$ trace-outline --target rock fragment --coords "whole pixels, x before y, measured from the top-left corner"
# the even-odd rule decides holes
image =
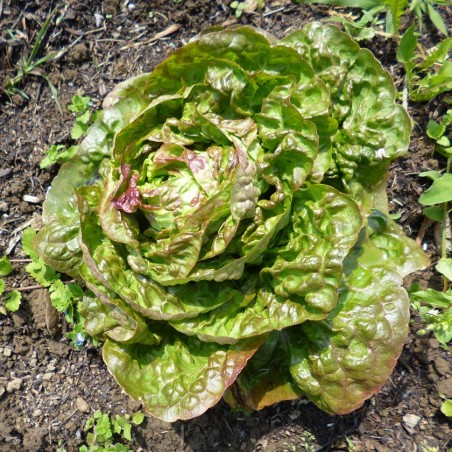
[[[20,378],[15,378],[10,381],[7,384],[6,388],[7,392],[12,392],[21,388],[23,380]]]

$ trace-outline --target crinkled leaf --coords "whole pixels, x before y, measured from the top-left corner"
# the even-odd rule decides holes
[[[272,267],[265,267],[261,270],[259,279],[252,281],[249,274],[247,284],[250,288],[242,295],[238,294],[218,308],[194,318],[170,323],[178,330],[186,334],[196,334],[203,340],[229,342],[283,328],[312,319],[319,320],[325,317],[334,307],[337,301],[337,290],[340,285],[342,262],[356,241],[362,224],[361,214],[357,206],[351,199],[332,188],[322,185],[315,185],[304,191],[298,192],[292,211],[291,226],[285,243],[276,249],[277,257]]]
[[[307,322],[288,331],[291,359],[291,375],[304,393],[317,405],[326,411],[337,414],[346,414],[360,407],[364,400],[376,393],[390,374],[402,349],[408,326],[409,314],[409,302],[407,294],[400,286],[400,281],[394,281],[389,277],[384,275],[389,272],[380,264],[365,266],[357,260],[359,267],[350,275],[340,297],[338,306],[322,324]],[[375,259],[370,254],[366,259]]]
[[[258,338],[250,342],[243,342],[233,346],[223,346],[212,343],[204,343],[194,338],[169,336],[160,345],[154,346],[137,344],[125,345],[107,340],[103,347],[103,357],[111,374],[133,399],[141,402],[146,410],[160,419],[170,422],[180,419],[190,419],[203,413],[218,402],[227,388],[232,384],[262,340]]]
[[[415,242],[404,234],[403,229],[383,213],[375,210],[368,218],[369,224],[368,233],[371,243],[377,247],[382,256],[382,259],[386,262],[391,262],[398,274],[403,278],[409,274],[430,265],[427,257],[420,247]],[[372,221],[377,217],[381,218],[384,220],[377,225]]]
[[[121,300],[109,298],[101,294],[100,299],[85,297],[80,307],[80,312],[85,319],[84,324],[85,330],[90,336],[108,338],[125,344],[132,343],[137,343],[154,345],[159,343],[161,339],[160,335],[149,333],[149,326],[144,317],[135,312],[123,302]]]
[[[231,407],[236,408],[255,409],[259,410],[278,402],[298,399],[302,394],[293,381],[289,372],[289,357],[285,333],[273,332],[266,341],[259,349],[257,353],[251,358],[246,367],[241,373],[234,384],[228,389],[224,395],[224,399]]]
[[[371,221],[366,232],[371,238],[363,237],[348,257],[345,267],[346,275],[337,306],[322,323],[308,322],[288,330],[291,358],[291,374],[298,385],[311,400],[324,410],[332,413],[343,414],[350,412],[362,405],[363,401],[378,391],[391,372],[401,351],[408,330],[409,310],[409,297],[401,285],[403,276],[408,272],[425,267],[428,262],[425,256],[411,254],[415,249],[412,243],[405,243],[399,253],[386,254],[385,241],[397,233],[392,222],[388,221],[385,225],[373,226]]]
[[[74,276],[78,276],[78,267],[82,260],[82,255],[78,241],[79,227],[78,220],[73,220],[72,222],[70,218],[66,221],[54,221],[47,224],[39,231],[34,240],[35,249],[38,256],[45,260],[47,265],[56,270]]]
[[[360,48],[356,43],[333,26],[323,26],[317,23],[308,25],[304,30],[295,32],[281,41],[293,47],[312,64],[314,70],[330,89],[332,100],[331,115],[342,125],[332,138],[333,159],[340,176],[346,185],[359,183],[366,192],[371,192],[376,182],[384,177],[389,161],[404,153],[408,146],[411,129],[410,120],[402,107],[396,104],[396,92],[388,74],[381,70],[381,65],[369,51]],[[369,202],[362,204],[369,209]]]

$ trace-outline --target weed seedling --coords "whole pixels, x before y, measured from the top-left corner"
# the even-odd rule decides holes
[[[75,140],[83,137],[86,133],[89,127],[95,119],[96,115],[90,113],[91,99],[87,96],[83,96],[75,95],[72,99],[72,103],[68,106],[68,110],[75,114],[75,122],[71,132],[71,138]],[[52,144],[45,153],[46,154],[40,164],[40,168],[44,169],[56,163],[61,164],[71,160],[74,155],[76,154],[78,147],[77,145],[68,146],[61,144]]]
[[[230,7],[235,10],[235,15],[238,19],[242,15],[246,7],[244,2],[237,1],[233,1],[232,3],[231,1]]]
[[[429,189],[424,192],[418,201],[425,206],[424,213],[429,219],[440,224],[441,229],[440,246],[441,257],[435,267],[437,271],[443,275],[443,292],[432,289],[420,290],[415,286],[410,291],[412,307],[418,312],[427,326],[426,330],[420,330],[421,334],[429,330],[433,331],[437,340],[446,348],[448,343],[452,338],[452,290],[450,286],[452,279],[452,258],[447,257],[449,238],[447,232],[450,228],[449,215],[449,204],[452,199],[452,174],[450,174],[452,158],[452,149],[450,140],[445,134],[452,122],[452,110],[448,110],[438,122],[431,120],[428,125],[427,135],[436,141],[438,152],[447,158],[446,170],[444,174],[434,171],[425,172],[419,175],[431,178],[433,182]]]
[[[17,290],[8,291],[5,297],[5,305],[0,307],[0,314],[6,315],[7,311],[15,312],[19,309],[21,302],[21,293]],[[5,282],[2,278],[8,276],[12,272],[13,268],[11,263],[9,259],[4,255],[0,260],[0,296],[4,294],[5,290]]]
[[[132,425],[140,425],[144,420],[144,413],[138,412],[131,416],[127,414],[123,417],[118,415],[110,417],[107,413],[103,413],[98,409],[86,422],[84,429],[87,434],[86,442],[88,446],[84,445],[80,447],[79,452],[85,452],[104,451],[108,450],[120,452],[128,452],[132,450],[129,447],[120,443],[114,443],[115,439],[122,440],[132,441],[132,435],[131,433]]]
[[[49,15],[39,31],[29,56],[27,57],[23,56],[20,60],[17,66],[18,72],[13,78],[7,78],[5,82],[0,88],[0,92],[3,92],[10,96],[18,93],[27,98],[26,93],[18,87],[31,75],[39,77],[46,81],[59,110],[62,112],[62,109],[58,99],[58,92],[48,75],[41,71],[39,67],[50,61],[55,61],[59,59],[82,38],[78,38],[68,46],[60,50],[49,53],[39,58],[39,54],[47,33],[49,28],[57,12],[56,7]],[[61,23],[64,18],[64,14],[57,17],[57,23]]]
[[[405,68],[406,78],[409,97],[413,101],[427,101],[432,99],[444,92],[452,91],[452,62],[448,60],[452,47],[452,37],[444,40],[434,47],[428,50],[426,50],[419,46],[418,40],[418,35],[414,29],[414,24],[406,30],[402,37],[397,52],[397,60],[403,64]],[[419,52],[415,51],[419,47]]]

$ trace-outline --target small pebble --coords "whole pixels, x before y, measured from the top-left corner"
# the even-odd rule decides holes
[[[50,373],[45,373],[42,378],[44,380],[50,380],[52,379],[54,374],[49,372]]]
[[[76,402],[76,406],[79,411],[84,413],[89,412],[90,409],[88,403],[82,398],[81,397],[77,397]]]
[[[3,351],[4,356],[6,357],[10,357],[12,353],[12,352],[11,348],[5,347]]]
[[[33,411],[33,417],[37,417],[41,415],[42,414],[42,410],[41,409],[37,409]]]
[[[404,416],[403,417],[403,421],[406,427],[411,428],[409,429],[414,429],[417,425],[421,419],[421,417],[413,414],[408,414]]]
[[[101,14],[97,13],[94,14],[95,23],[97,28],[101,26],[104,20],[104,18]]]
[[[7,392],[12,392],[21,388],[23,379],[18,378],[14,378],[14,379],[7,383],[7,384],[6,388]]]
[[[36,204],[41,202],[41,198],[40,198],[36,196],[28,195],[24,195],[23,197],[23,201],[30,203],[32,203]]]

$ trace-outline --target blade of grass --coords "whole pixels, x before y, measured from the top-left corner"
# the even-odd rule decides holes
[[[58,108],[61,114],[62,113],[63,113],[61,105],[58,98],[58,93],[57,89],[51,81],[49,77],[45,74],[40,74],[40,75],[47,83],[51,91],[53,97]]]
[[[55,8],[49,15],[49,16],[44,23],[38,34],[34,45],[32,49],[32,51],[27,61],[27,64],[31,64],[35,59],[39,51],[48,29],[51,24],[53,18],[56,13],[57,9]]]
[[[433,7],[431,3],[428,3],[428,15],[430,19],[437,29],[442,33],[447,36],[448,32],[445,24],[439,12]]]

